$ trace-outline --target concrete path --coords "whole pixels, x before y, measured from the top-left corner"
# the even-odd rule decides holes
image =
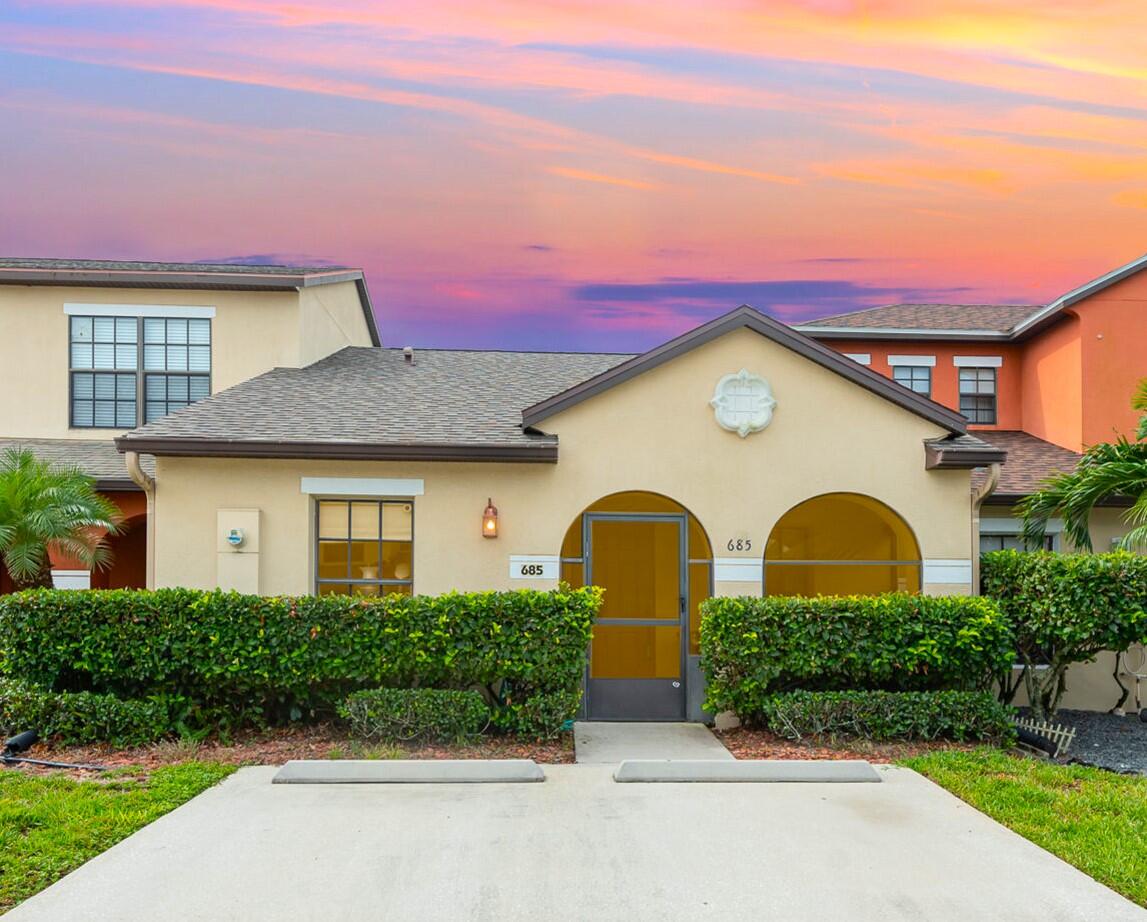
[[[697,760],[711,759],[730,760],[734,758],[706,726],[698,723],[669,723],[575,722],[574,727],[575,753],[577,763],[614,764],[627,760],[652,760],[656,759]]]
[[[417,785],[271,785],[274,768],[248,768],[146,828],[10,913],[3,922],[289,922],[448,920],[511,922],[518,920],[818,920],[966,920],[1144,922],[1143,911],[906,769],[880,768],[886,783],[860,785],[616,784],[609,765],[549,765],[545,784]]]

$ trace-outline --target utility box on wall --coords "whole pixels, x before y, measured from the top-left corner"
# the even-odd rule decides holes
[[[216,581],[219,588],[249,594],[260,594],[260,525],[261,511],[256,508],[222,508],[217,511],[217,572]]]

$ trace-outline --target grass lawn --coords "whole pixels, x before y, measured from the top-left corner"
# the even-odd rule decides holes
[[[0,914],[5,912],[95,856],[229,775],[236,767],[207,763],[193,762],[156,768],[145,780],[125,775],[83,781],[60,775],[37,775],[11,769],[0,769]]]
[[[985,748],[969,752],[937,752],[904,760],[903,764],[915,769],[987,815],[1139,904],[1147,907],[1147,777],[1117,775],[1100,769],[1052,764]]]

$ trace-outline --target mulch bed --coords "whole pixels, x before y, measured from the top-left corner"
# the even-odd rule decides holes
[[[402,744],[397,746],[353,740],[337,727],[319,725],[235,734],[230,740],[210,740],[199,743],[187,741],[171,741],[138,748],[118,749],[101,745],[54,748],[40,744],[24,755],[43,760],[103,765],[115,769],[138,768],[141,776],[160,766],[194,760],[237,765],[280,765],[291,759],[369,758],[442,759],[495,759],[528,758],[543,764],[570,763],[574,761],[572,734],[567,733],[555,740],[542,742],[505,737],[484,737],[472,744]],[[77,777],[93,778],[93,772],[60,770],[28,765],[13,765],[1,770],[18,770],[36,773],[62,772]]]
[[[825,739],[794,741],[783,738],[767,730],[743,728],[716,732],[717,737],[737,759],[790,759],[823,760],[862,759],[877,763],[887,763],[938,750],[969,750],[977,747],[973,744],[956,743],[948,741],[914,742],[876,742],[860,739]]]

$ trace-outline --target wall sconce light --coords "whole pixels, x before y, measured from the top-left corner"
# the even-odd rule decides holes
[[[498,511],[492,502],[492,498],[488,498],[488,503],[483,513],[482,520],[482,535],[486,538],[496,538],[498,534]]]

